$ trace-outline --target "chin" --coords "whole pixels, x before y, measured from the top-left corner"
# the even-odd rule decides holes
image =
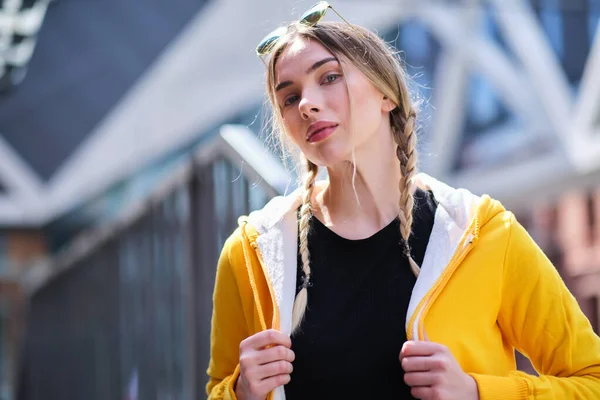
[[[314,152],[315,157],[310,159],[320,167],[326,167],[326,168],[338,166],[347,163],[352,162],[352,151],[346,146],[340,146],[339,143],[322,143],[317,152]]]

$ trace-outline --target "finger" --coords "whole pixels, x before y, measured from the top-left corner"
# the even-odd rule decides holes
[[[416,357],[405,357],[401,359],[401,366],[405,372],[424,372],[428,371],[433,370],[434,364],[432,361],[432,356],[424,357],[420,357],[414,356]]]
[[[430,386],[435,385],[440,383],[441,377],[440,373],[432,372],[412,372],[408,373],[405,373],[404,378],[405,383],[411,387],[420,386]]]
[[[430,386],[416,386],[411,388],[411,394],[414,398],[422,400],[431,400],[436,398],[434,389]]]
[[[269,329],[258,333],[248,338],[242,342],[242,346],[247,346],[252,349],[257,350],[262,350],[268,346],[272,346],[281,345],[290,348],[291,346],[291,339],[286,335],[278,331],[273,329]]]
[[[432,342],[420,341],[408,341],[403,344],[400,354],[400,359],[405,357],[416,356],[429,356],[433,355],[437,353],[444,352],[445,348],[443,345],[436,343]]]
[[[255,358],[256,364],[264,364],[275,361],[282,360],[290,362],[293,362],[295,358],[294,352],[290,349],[282,345],[278,345],[261,351],[256,352]]]
[[[281,361],[281,360],[259,366],[257,377],[262,380],[270,377],[279,375],[284,374],[291,374],[293,370],[292,364],[286,361]]]
[[[289,374],[281,374],[264,379],[260,383],[261,388],[261,392],[265,394],[270,392],[274,389],[280,386],[285,385],[290,382],[291,378]]]

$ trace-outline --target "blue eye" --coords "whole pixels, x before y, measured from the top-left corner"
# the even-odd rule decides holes
[[[290,96],[284,100],[284,106],[287,106],[292,104],[297,100],[298,96],[294,95],[293,95],[291,96]]]
[[[331,74],[327,76],[326,75],[324,82],[325,83],[332,83],[336,81],[341,75],[337,74]]]

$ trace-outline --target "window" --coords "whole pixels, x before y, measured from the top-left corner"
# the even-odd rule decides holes
[[[522,121],[509,111],[497,94],[496,89],[481,75],[472,73],[468,80],[465,123],[463,129],[462,143],[459,147],[460,151],[454,163],[454,169],[458,170],[466,168],[481,167],[500,164],[513,160],[517,157],[527,157],[531,155],[535,134],[524,128]]]
[[[593,43],[596,33],[600,24],[600,0],[588,0],[589,2],[588,24],[588,28],[589,42]]]
[[[467,106],[468,110],[467,131],[473,131],[482,130],[497,125],[502,124],[507,118],[508,111],[501,103],[495,92],[494,88],[482,77],[478,75],[472,75],[469,81]]]
[[[420,112],[419,122],[423,132],[422,141],[427,142],[428,125],[431,120],[430,115],[435,94],[434,82],[435,74],[441,52],[441,45],[437,38],[421,23],[410,19],[382,34],[383,39],[398,50],[408,75],[410,77],[409,86],[411,94],[423,102]]]
[[[509,118],[509,113],[505,106],[503,105],[495,92],[495,88],[482,76],[474,74],[469,78],[468,89],[468,99],[467,104],[468,112],[465,130],[470,134],[478,132],[505,124]],[[488,7],[482,17],[482,35],[495,42],[506,52],[510,52],[500,33],[499,29],[494,16]]]
[[[563,22],[559,4],[560,0],[540,0],[539,17],[553,49],[561,59],[563,56]]]
[[[596,0],[535,0],[534,6],[543,29],[574,91],[578,89],[598,24],[598,18],[600,14],[600,2]]]
[[[406,65],[407,72],[417,84],[421,91],[430,89],[439,57],[441,46],[437,40],[424,25],[416,21],[406,21],[382,35],[383,39],[401,52],[401,56]],[[420,94],[429,97],[424,92]]]

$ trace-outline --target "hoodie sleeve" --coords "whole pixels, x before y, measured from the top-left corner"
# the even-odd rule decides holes
[[[213,299],[213,309],[211,335],[211,352],[209,366],[207,372],[209,379],[206,389],[209,400],[236,400],[234,389],[239,372],[239,347],[242,340],[249,336],[241,298],[234,270],[235,263],[243,262],[243,252],[239,249],[241,237],[238,230],[227,241],[224,246],[218,262]]]
[[[478,385],[481,400],[498,400],[529,399],[533,400],[568,399],[600,399],[600,339],[594,332],[588,320],[581,310],[576,300],[568,290],[555,268],[529,235],[510,212],[504,215],[510,231],[505,255],[502,290],[502,302],[498,318],[499,325],[507,341],[530,359],[539,376],[534,376],[518,371],[506,377],[472,374]]]

